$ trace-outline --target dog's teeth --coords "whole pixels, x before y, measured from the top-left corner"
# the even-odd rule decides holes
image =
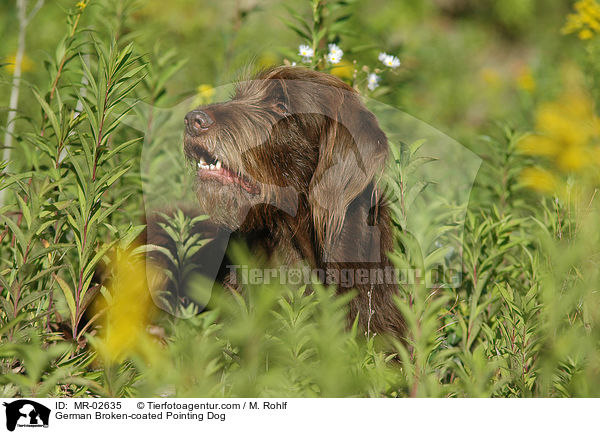
[[[204,157],[201,157],[200,159],[200,163],[199,164],[203,165],[207,165],[206,164]]]
[[[210,170],[214,170],[215,169],[215,165],[214,164],[210,164],[209,169]]]
[[[216,167],[217,170],[220,170],[222,166],[222,164],[220,160],[218,160],[215,167]]]

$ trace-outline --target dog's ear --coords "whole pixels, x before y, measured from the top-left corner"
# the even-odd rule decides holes
[[[377,197],[376,183],[384,169],[388,151],[388,142],[375,117],[364,105],[356,92],[339,89],[338,107],[327,120],[320,145],[318,165],[311,181],[309,194],[318,241],[325,250],[325,257],[329,256],[327,250],[333,248],[336,239],[342,232],[349,205],[360,195],[367,190],[372,205],[376,207]],[[364,225],[366,229],[368,219],[364,218]]]

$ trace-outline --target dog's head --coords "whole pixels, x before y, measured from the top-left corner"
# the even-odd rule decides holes
[[[383,170],[388,151],[387,141],[373,114],[366,109],[355,90],[334,76],[298,67],[279,67],[261,73],[253,80],[240,83],[230,101],[197,108],[186,115],[184,148],[187,158],[193,161],[197,177],[197,196],[203,209],[219,224],[234,229],[250,229],[269,221],[274,208],[285,208],[290,202],[304,198],[309,208],[319,240],[324,243],[330,242],[342,228],[348,205],[368,188],[374,194],[377,175]],[[263,218],[245,219],[250,208],[262,210]]]

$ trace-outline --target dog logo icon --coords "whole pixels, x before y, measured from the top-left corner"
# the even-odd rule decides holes
[[[48,427],[51,410],[43,405],[31,400],[22,399],[8,403],[4,403],[6,414],[6,426],[9,431],[14,431],[16,427]]]

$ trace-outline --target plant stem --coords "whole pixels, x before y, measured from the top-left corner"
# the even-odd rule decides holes
[[[19,89],[22,70],[22,65],[25,49],[25,36],[27,23],[26,20],[26,12],[27,0],[17,0],[18,19],[19,23],[18,45],[15,60],[12,84],[7,121],[7,127],[4,140],[3,160],[9,162],[10,160],[10,153],[12,142],[12,137],[14,130],[14,121],[18,107],[19,93]],[[4,191],[0,191],[0,207],[4,202]]]
[[[7,120],[7,126],[4,140],[2,160],[10,162],[10,154],[15,126],[14,122],[18,107],[20,82],[22,73],[22,65],[25,52],[26,38],[26,29],[30,21],[43,5],[44,0],[38,0],[36,4],[28,16],[26,12],[28,0],[17,0],[17,9],[18,13],[19,29],[17,49],[15,60],[13,76]],[[4,205],[4,189],[0,193],[0,206]]]

